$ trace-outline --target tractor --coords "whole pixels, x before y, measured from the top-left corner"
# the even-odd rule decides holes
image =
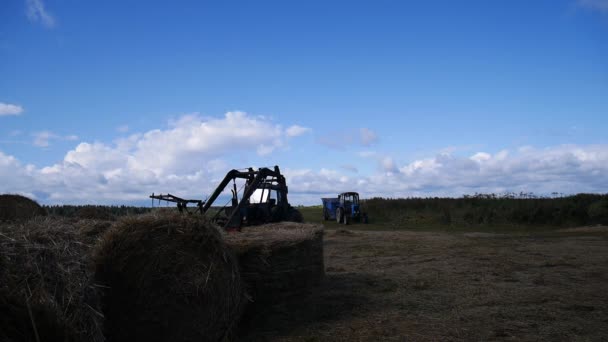
[[[335,220],[339,223],[348,224],[352,221],[367,223],[368,221],[367,214],[361,212],[360,207],[359,194],[356,192],[345,192],[340,194],[339,194],[337,198],[322,198],[323,208],[323,217],[325,221],[331,220]]]
[[[228,172],[224,178],[207,200],[188,200],[169,194],[151,195],[150,198],[176,203],[180,212],[189,210],[187,205],[191,203],[197,205],[195,210],[204,215],[209,215],[211,220],[223,226],[227,230],[239,230],[242,225],[257,225],[271,222],[288,221],[303,222],[302,214],[290,205],[287,199],[288,189],[285,178],[281,173],[277,165],[274,169],[262,168],[255,170],[251,168],[239,170],[234,169]],[[232,182],[231,197],[224,206],[212,206],[231,181]],[[237,179],[245,180],[244,184],[237,190]],[[243,190],[240,200],[239,193]]]

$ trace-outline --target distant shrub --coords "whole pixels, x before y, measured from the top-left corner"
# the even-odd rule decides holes
[[[589,220],[593,223],[602,224],[608,224],[608,200],[604,199],[593,203],[589,206],[588,211]]]
[[[113,220],[114,218],[109,207],[99,206],[84,206],[79,209],[75,212],[75,216],[79,218],[85,219],[108,220]]]
[[[457,224],[474,225],[486,225],[490,224],[532,226],[562,226],[581,225],[595,223],[608,223],[608,194],[580,194],[564,197],[542,197],[529,193],[516,194],[511,193],[503,195],[487,194],[468,195],[460,198],[401,198],[397,199],[385,198],[374,198],[362,201],[371,219],[394,224],[418,224],[422,222],[436,222],[449,225]]]

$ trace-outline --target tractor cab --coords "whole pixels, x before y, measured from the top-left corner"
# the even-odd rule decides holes
[[[367,216],[365,213],[361,213],[360,207],[359,194],[356,192],[345,192],[340,194],[339,194],[337,198],[322,198],[323,208],[323,214],[324,220],[335,220],[339,223],[347,224],[352,220],[360,222],[367,223]]]
[[[344,208],[345,213],[351,213],[349,214],[358,213],[359,211],[359,194],[356,192],[347,192],[340,194],[338,197],[340,202],[340,206]]]
[[[302,214],[290,205],[287,199],[288,189],[284,175],[280,171],[280,167],[276,166],[272,169],[264,167],[257,170],[252,168],[229,171],[218,186],[206,201],[196,200],[186,200],[170,194],[151,195],[150,198],[177,203],[179,211],[187,210],[188,203],[195,203],[199,212],[203,215],[209,215],[212,221],[222,225],[227,230],[239,229],[243,225],[254,225],[272,222],[288,221],[303,222]],[[231,190],[232,198],[223,206],[211,207],[226,188]],[[237,185],[237,179],[243,183],[239,191]]]

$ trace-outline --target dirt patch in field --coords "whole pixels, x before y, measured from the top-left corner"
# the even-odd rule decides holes
[[[608,226],[586,226],[584,227],[566,228],[557,230],[558,232],[573,233],[608,233]]]
[[[511,235],[505,234],[488,233],[482,232],[472,232],[468,233],[464,233],[463,236],[471,238],[506,238],[511,237]]]
[[[473,238],[458,234],[422,232],[374,232],[358,231],[352,235],[329,231],[325,239],[325,255],[326,277],[320,286],[294,301],[271,307],[259,315],[255,330],[251,331],[246,340],[283,341],[432,341],[442,340],[459,341],[482,340],[603,340],[608,334],[608,233],[534,236],[501,236],[497,238]]]

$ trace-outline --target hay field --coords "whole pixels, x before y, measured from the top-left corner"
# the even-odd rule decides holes
[[[318,225],[284,224],[250,228],[222,236],[237,258],[245,285],[247,306],[241,321],[236,316],[229,335],[221,334],[220,339],[242,341],[553,341],[606,341],[608,337],[608,227],[600,226],[533,231],[480,229],[426,230],[423,226],[416,230],[383,230],[383,225],[357,225],[341,226],[329,221],[323,234]],[[78,313],[82,306],[67,298],[83,298],[82,302],[91,303],[84,312],[97,319],[96,309],[109,309],[83,295],[94,270],[85,266],[88,252],[114,223],[102,220],[44,217],[17,224],[24,233],[11,234],[10,223],[0,223],[2,247],[0,271],[10,271],[0,284],[0,289],[14,291],[19,297],[10,296],[1,306],[20,304],[9,300],[25,296],[21,291],[34,285],[32,276],[46,273],[29,269],[7,268],[15,254],[31,257],[27,265],[43,265],[51,257],[56,258],[57,271],[49,267],[51,274],[68,277],[81,275],[83,287],[74,287],[76,296],[57,296],[59,287],[47,282],[38,282],[42,300],[41,314],[29,314],[27,306],[15,306],[20,315],[5,316],[25,324],[17,330],[31,335],[29,318],[33,316],[38,325],[45,316],[59,308],[62,314],[54,314],[48,331],[62,332],[68,324],[89,340],[92,333],[99,337],[101,321],[92,330],[89,317]],[[189,239],[176,239],[164,225],[177,220],[150,219],[128,245],[113,238],[106,241],[119,241],[128,255],[158,246],[163,255],[185,250],[182,246],[192,246]],[[177,269],[169,265],[151,278],[156,282],[165,273],[172,289],[188,289],[171,280]],[[194,301],[188,299],[188,306],[171,308],[161,302],[159,316],[197,309]],[[209,304],[210,312],[200,311],[214,316],[225,311]],[[110,314],[105,317],[104,327],[113,331],[110,318],[119,316]],[[148,284],[137,272],[126,272]],[[119,222],[142,221],[134,216]],[[41,227],[44,234],[39,238],[33,233]],[[107,294],[109,286],[94,287]],[[179,336],[194,332],[186,327]],[[173,256],[150,259],[176,260]],[[183,227],[174,231],[180,234],[188,231]],[[25,245],[27,254],[17,254]],[[205,333],[210,341],[218,338]],[[164,298],[155,292],[151,298]],[[194,253],[179,256],[190,258]],[[82,322],[73,318],[86,318]]]
[[[608,339],[608,227],[591,229],[585,228],[531,235],[509,234],[396,231],[392,232],[336,230],[327,230],[324,245],[326,276],[321,286],[296,300],[281,303],[260,314],[244,340],[273,341],[436,341],[604,341]]]

